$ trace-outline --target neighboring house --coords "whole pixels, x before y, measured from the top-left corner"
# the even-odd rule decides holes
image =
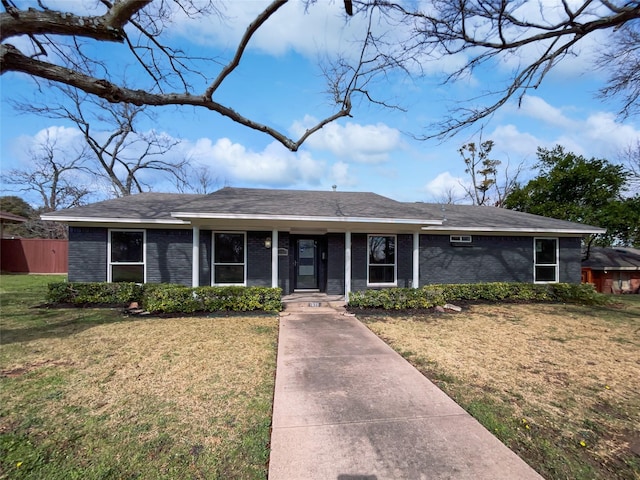
[[[604,293],[640,293],[640,249],[621,247],[610,248],[598,247],[592,247],[589,254],[589,258],[582,262],[583,283],[594,283],[597,291]]]
[[[28,221],[28,219],[18,215],[8,212],[4,211],[0,211],[0,238],[4,238],[5,233],[4,230],[4,225],[9,224],[24,223]]]
[[[342,295],[369,288],[414,287],[435,283],[516,282],[581,282],[581,236],[605,231],[599,228],[497,208],[400,202],[372,193],[224,188],[209,195],[143,193],[43,215],[43,219],[63,222],[69,224],[69,281],[127,281],[192,285],[237,285],[281,287],[286,295],[302,289]]]

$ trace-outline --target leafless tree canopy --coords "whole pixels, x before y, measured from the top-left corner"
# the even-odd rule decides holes
[[[29,152],[33,162],[31,166],[19,169],[11,169],[3,175],[3,183],[16,186],[18,191],[25,193],[35,193],[40,201],[42,213],[81,205],[83,201],[91,192],[89,188],[74,180],[74,174],[87,171],[87,161],[89,157],[86,147],[74,152],[61,149],[57,144],[57,140],[48,134],[40,145],[36,145]]]
[[[271,136],[292,151],[296,151],[308,136],[333,120],[349,115],[351,110],[350,91],[343,92],[338,98],[336,112],[305,131],[299,139],[294,140],[272,127],[252,120],[229,106],[221,104],[214,99],[216,92],[238,66],[252,37],[259,28],[287,2],[283,0],[275,0],[264,9],[247,28],[237,47],[233,58],[221,68],[219,59],[193,57],[165,42],[166,32],[171,22],[172,13],[176,8],[191,18],[206,16],[218,21],[222,15],[213,1],[206,3],[194,0],[100,0],[101,14],[83,16],[45,8],[46,0],[39,1],[40,8],[19,9],[12,0],[1,0],[5,12],[0,14],[0,73],[11,71],[23,73],[74,87],[114,103],[124,102],[135,106],[150,105],[187,105],[205,108],[225,116],[238,123]],[[121,80],[125,72],[119,72],[121,78],[110,72],[105,62],[95,58],[90,49],[96,45],[90,41],[121,43],[147,78],[147,82],[138,88],[130,88]],[[11,38],[28,35],[36,54],[25,53],[11,43]],[[208,82],[204,91],[195,91],[192,84],[195,80]],[[358,72],[354,70],[348,88],[356,89]]]
[[[86,147],[84,167],[92,172],[93,176],[109,189],[109,196],[119,197],[150,190],[162,178],[172,180],[174,184],[184,184],[187,180],[186,160],[174,159],[167,155],[180,141],[159,133],[155,129],[145,130],[141,125],[144,119],[154,124],[154,117],[146,105],[137,106],[125,103],[111,103],[66,85],[55,85],[50,88],[59,92],[55,100],[44,103],[13,102],[18,111],[27,112],[54,119],[60,119],[72,122],[81,133]]]
[[[490,115],[512,98],[520,101],[527,92],[538,87],[548,73],[564,59],[578,52],[585,39],[605,30],[608,38],[593,66],[605,69],[610,76],[609,84],[601,91],[604,96],[615,94],[621,96],[624,104],[620,112],[624,116],[638,113],[637,101],[640,94],[640,57],[638,53],[638,30],[640,15],[640,1],[585,0],[581,2],[558,1],[554,2],[525,0],[504,1],[484,0],[436,0],[420,3],[422,9],[411,9],[409,4],[376,0],[357,2],[358,10],[377,8],[389,15],[396,15],[413,34],[406,43],[400,63],[440,60],[452,56],[463,59],[463,63],[446,77],[445,83],[466,77],[482,65],[494,65],[506,58],[519,59],[511,77],[500,86],[487,91],[481,98],[471,99],[462,106],[451,111],[426,138],[447,136]],[[477,106],[472,104],[488,100],[488,104]]]
[[[273,0],[247,27],[230,60],[221,65],[219,59],[194,57],[170,44],[172,38],[166,33],[177,10],[191,18],[203,17],[225,22],[219,3],[190,0],[99,0],[94,15],[82,15],[46,8],[46,0],[38,0],[38,8],[21,9],[11,0],[0,0],[5,10],[0,16],[0,73],[15,71],[68,85],[115,103],[124,102],[133,105],[188,105],[211,110],[249,128],[264,132],[294,152],[313,133],[328,123],[351,114],[354,96],[385,106],[396,107],[374,94],[372,84],[395,70],[413,75],[422,73],[426,63],[452,57],[461,61],[460,67],[449,73],[446,82],[466,77],[481,65],[501,61],[507,57],[520,59],[510,78],[490,92],[453,110],[423,138],[449,135],[490,115],[512,98],[520,99],[527,92],[538,87],[550,70],[568,56],[576,53],[585,40],[605,30],[608,43],[595,65],[608,70],[610,81],[602,94],[622,96],[621,115],[637,114],[640,63],[637,53],[640,1],[585,0],[579,3],[560,0],[554,2],[526,0],[435,0],[424,2],[393,2],[381,0],[354,0],[345,2],[345,18],[367,17],[369,27],[353,50],[355,61],[331,58],[324,70],[328,81],[328,90],[335,105],[334,112],[293,140],[272,126],[260,123],[217,101],[216,93],[240,63],[253,36],[287,1]],[[147,81],[130,89],[123,80],[125,72],[110,72],[106,62],[95,57],[95,41],[121,44],[137,67]],[[12,40],[17,37],[30,38],[34,52],[21,51]],[[313,8],[314,0],[307,0],[308,7]],[[197,83],[206,87],[193,87]]]

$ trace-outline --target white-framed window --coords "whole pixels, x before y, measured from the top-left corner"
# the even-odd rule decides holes
[[[471,243],[472,241],[472,236],[470,235],[450,235],[450,242],[453,243]]]
[[[368,285],[396,285],[396,235],[368,235]]]
[[[110,229],[108,239],[108,263],[107,282],[127,282],[144,283],[146,278],[146,230],[122,230]]]
[[[215,285],[246,285],[246,234],[243,232],[214,232],[213,239],[213,274],[212,283]]]
[[[557,238],[534,238],[534,283],[554,283],[559,281],[559,243]]]

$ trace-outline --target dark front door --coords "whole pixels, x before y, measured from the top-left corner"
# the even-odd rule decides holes
[[[300,238],[296,240],[295,264],[295,289],[319,289],[318,275],[319,271],[319,264],[318,259],[319,255],[318,240],[307,238]]]

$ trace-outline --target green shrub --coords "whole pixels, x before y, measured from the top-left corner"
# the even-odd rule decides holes
[[[424,286],[418,289],[396,288],[352,292],[349,296],[349,306],[355,308],[366,308],[394,310],[428,308],[439,305],[463,301],[467,302],[488,301],[492,302],[509,301],[544,302],[548,301],[588,304],[597,304],[606,303],[607,297],[596,292],[592,284],[570,284],[564,283],[544,284],[495,282],[493,283],[465,284],[434,284]]]
[[[281,289],[277,288],[257,287],[239,287],[235,286],[223,287],[200,287],[194,288],[171,285],[155,285],[151,288],[145,290],[142,306],[147,310],[156,313],[192,313],[198,311],[208,312],[225,311],[250,311],[259,310],[275,312],[282,310]]]
[[[436,288],[427,290],[423,289],[397,288],[388,288],[390,289],[368,290],[350,293],[349,298],[349,306],[356,308],[378,308],[391,310],[410,309],[424,309],[433,307],[437,305],[444,305],[445,301],[441,291]]]
[[[140,301],[143,293],[143,285],[134,283],[78,282],[57,282],[48,284],[47,301],[51,303],[58,303],[78,305],[100,305],[107,304],[112,305],[127,304],[134,301]]]
[[[275,312],[282,310],[281,288],[231,286],[225,287],[203,287],[193,288],[181,285],[169,284],[103,283],[59,282],[48,284],[47,301],[51,303],[82,305],[127,305],[133,302],[137,302],[148,311],[159,313],[182,313],[226,311],[247,311],[260,310]]]

